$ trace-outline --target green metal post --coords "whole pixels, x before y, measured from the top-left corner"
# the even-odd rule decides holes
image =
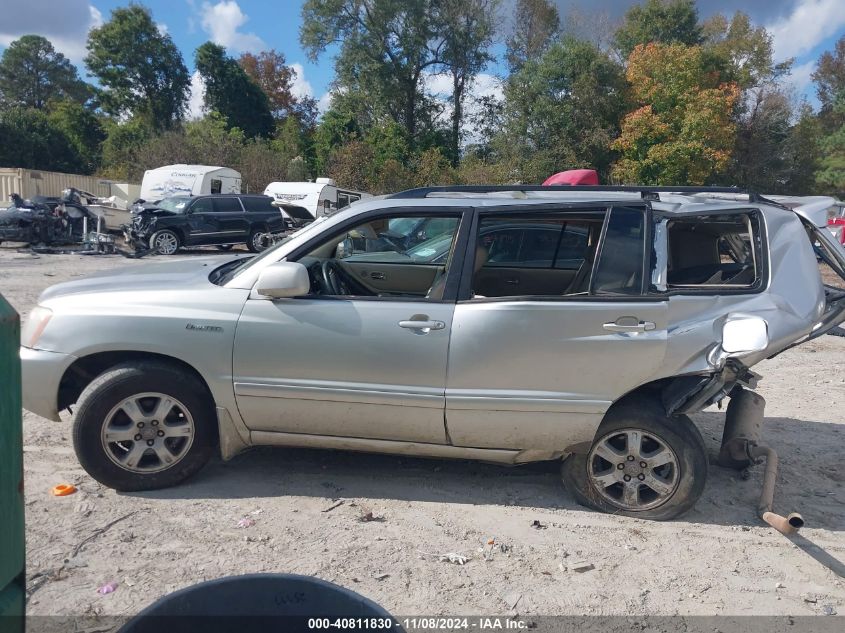
[[[0,630],[14,632],[23,631],[24,626],[25,582],[25,561],[23,475],[20,361],[19,357],[20,329],[19,315],[0,293]]]

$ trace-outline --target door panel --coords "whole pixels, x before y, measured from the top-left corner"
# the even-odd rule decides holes
[[[513,301],[459,303],[455,311],[449,355],[449,370],[446,393],[447,425],[452,442],[458,446],[563,450],[574,443],[591,439],[606,410],[614,400],[648,380],[661,365],[665,353],[667,337],[667,302],[546,302]],[[654,324],[654,329],[643,332],[610,332],[603,326],[626,316]]]
[[[358,262],[338,260],[339,264],[366,287],[376,293],[418,294],[423,298],[431,287],[436,276],[444,270],[444,266],[413,264],[394,264],[379,262]]]
[[[572,270],[545,268],[525,268],[494,266],[487,266],[482,268],[476,273],[473,290],[476,294],[486,297],[543,295],[564,295],[577,271]]]
[[[239,410],[250,430],[441,443],[447,443],[444,424],[446,361],[455,305],[426,302],[304,298],[272,301],[261,299],[248,300],[237,326],[233,363],[234,385]],[[415,321],[435,321],[435,326],[420,329]]]

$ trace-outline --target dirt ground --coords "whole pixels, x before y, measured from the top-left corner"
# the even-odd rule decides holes
[[[96,483],[82,471],[72,451],[69,415],[58,424],[25,412],[24,423],[29,614],[133,614],[165,593],[210,578],[252,572],[285,572],[314,575],[350,588],[380,603],[394,615],[523,614],[803,615],[845,613],[845,338],[826,336],[754,367],[764,378],[758,391],[768,400],[765,438],[782,456],[775,501],[776,511],[801,511],[807,523],[800,536],[788,539],[760,523],[754,512],[762,475],[758,467],[747,482],[732,471],[712,466],[705,493],[695,509],[679,521],[656,523],[599,514],[580,507],[561,486],[557,467],[547,464],[510,468],[460,461],[440,461],[309,450],[256,449],[225,463],[217,459],[185,485],[157,492],[119,494]],[[143,264],[117,256],[42,255],[36,258],[5,245],[0,248],[0,291],[25,316],[45,287],[96,270]],[[712,456],[718,449],[723,414],[714,408],[695,417]],[[61,498],[50,496],[50,488],[65,481],[79,486],[78,494]],[[450,552],[468,558],[464,566],[439,559]],[[96,588],[116,581],[115,592],[101,596]],[[255,521],[249,528],[237,527],[244,517]],[[379,520],[360,520],[369,511]],[[578,572],[583,562],[593,568]]]

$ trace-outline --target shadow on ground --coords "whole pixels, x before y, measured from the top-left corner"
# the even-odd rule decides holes
[[[557,462],[547,462],[511,467],[464,461],[422,459],[346,452],[262,447],[249,451],[226,463],[216,459],[190,481],[174,488],[137,494],[146,499],[172,499],[257,498],[287,495],[339,498],[385,499],[476,505],[512,505],[551,509],[582,509],[562,486]],[[845,531],[845,507],[842,484],[845,479],[845,433],[840,425],[781,418],[767,418],[765,440],[779,452],[781,459],[774,510],[784,514],[794,510],[802,513],[809,527]],[[762,467],[753,467],[751,479],[743,481],[738,472],[711,465],[707,487],[695,508],[683,520],[707,524],[756,526],[763,525],[754,513],[762,479]],[[704,437],[712,461],[720,445],[723,413],[701,413],[694,418]],[[802,438],[813,438],[811,445]]]

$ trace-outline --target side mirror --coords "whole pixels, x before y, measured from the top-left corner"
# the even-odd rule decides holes
[[[765,350],[769,344],[767,323],[763,318],[751,316],[741,316],[743,317],[728,318],[723,327],[722,336],[722,350],[728,354],[752,353]]]
[[[293,262],[279,262],[265,267],[259,275],[256,286],[256,291],[261,295],[273,298],[288,298],[306,295],[310,292],[311,285],[309,275],[306,267],[299,263]]]

